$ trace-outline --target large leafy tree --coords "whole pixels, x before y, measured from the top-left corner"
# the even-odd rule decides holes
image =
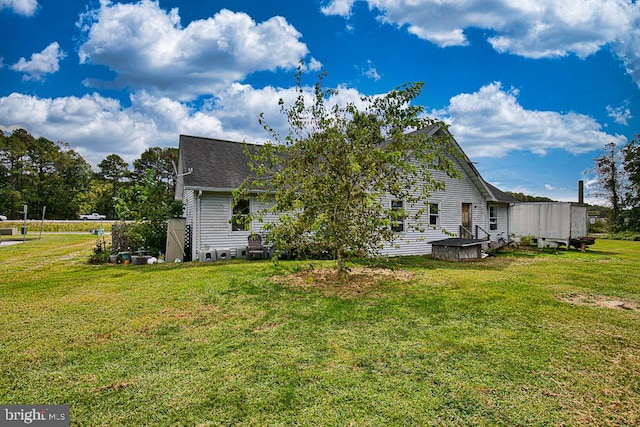
[[[173,199],[173,193],[167,194],[166,182],[157,179],[153,169],[148,169],[139,175],[137,179],[128,186],[120,188],[115,199],[115,208],[118,218],[136,220],[135,224],[131,224],[126,232],[130,235],[136,235],[136,244],[146,249],[155,254],[165,250],[167,233],[167,219],[178,216],[182,213],[182,203]]]
[[[114,206],[115,200],[119,189],[123,187],[129,175],[128,163],[120,156],[116,154],[110,154],[98,164],[99,171],[96,175],[98,179],[108,184],[111,189],[110,193],[103,194],[103,197],[97,203],[99,211],[104,211],[108,218],[115,218],[116,214]]]
[[[133,166],[132,179],[141,178],[150,171],[155,179],[164,183],[169,188],[173,189],[175,174],[173,165],[178,162],[178,148],[172,148],[150,147],[141,154],[140,158],[133,161]]]
[[[315,85],[312,100],[307,96],[298,71],[297,78],[297,100],[287,108],[281,99],[280,104],[289,124],[289,134],[282,137],[260,117],[261,125],[272,134],[272,142],[248,151],[252,173],[235,194],[236,203],[252,195],[261,200],[266,209],[252,214],[249,218],[263,218],[265,214],[279,214],[277,223],[267,224],[268,237],[277,247],[305,251],[312,247],[324,249],[336,259],[338,272],[342,276],[346,271],[344,261],[350,252],[370,256],[379,254],[385,244],[392,244],[398,235],[393,230],[392,223],[409,218],[409,228],[423,228],[427,226],[421,219],[427,208],[426,199],[431,193],[444,187],[443,174],[458,176],[452,156],[458,154],[444,123],[423,116],[423,109],[410,103],[421,93],[422,83],[407,84],[382,96],[365,96],[358,102],[350,102],[345,105],[331,104],[335,90],[324,90],[322,74]],[[404,200],[404,209],[391,209],[389,199]],[[442,130],[434,134],[425,130],[438,127]]]
[[[0,132],[0,178],[1,182],[0,189],[0,209],[4,212],[11,218],[16,219],[22,210],[22,206],[26,201],[23,196],[25,187],[28,185],[28,175],[26,171],[28,163],[27,152],[27,146],[35,139],[25,129],[17,129],[9,135],[5,135]]]
[[[42,137],[36,139],[24,129],[17,129],[10,135],[0,134],[0,209],[10,217],[15,219],[20,216],[24,204],[28,204],[30,217],[38,218],[46,205],[47,218],[72,218],[78,215],[81,199],[89,186],[90,167],[86,161],[66,143],[54,142]]]
[[[610,224],[615,231],[621,228],[621,214],[623,206],[624,184],[625,178],[621,155],[619,150],[615,143],[610,143],[605,145],[603,154],[595,159],[595,169],[597,176],[597,184],[595,194],[600,197],[604,198],[610,206],[609,216]]]
[[[624,170],[628,179],[628,186],[625,195],[624,200],[628,210],[625,214],[626,226],[636,231],[640,231],[640,135],[636,135],[634,139],[623,149],[623,164]]]
[[[139,158],[133,161],[134,168],[131,174],[131,181],[128,185],[120,187],[114,200],[116,216],[121,219],[135,220],[135,224],[129,224],[122,230],[130,244],[144,247],[152,253],[158,253],[165,250],[168,219],[182,214],[182,203],[174,200],[174,179],[175,175],[173,164],[177,159],[177,149],[169,148],[151,147],[144,151]]]

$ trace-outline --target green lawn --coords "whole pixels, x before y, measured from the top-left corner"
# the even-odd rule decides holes
[[[586,254],[575,251],[508,253],[479,262],[458,264],[417,257],[391,259],[386,266],[413,273],[408,282],[385,278],[379,284],[343,291],[337,287],[298,286],[269,279],[309,267],[309,262],[234,261],[207,264],[191,263],[144,266],[86,265],[95,238],[89,235],[53,235],[0,249],[0,404],[70,404],[72,425],[154,426],[277,425],[385,426],[390,425],[495,425],[516,426],[555,425],[640,425],[640,310],[603,308],[591,304],[603,296],[633,304],[640,303],[640,242],[598,241]],[[562,302],[559,297],[581,299],[583,306]],[[327,263],[313,262],[316,269]]]

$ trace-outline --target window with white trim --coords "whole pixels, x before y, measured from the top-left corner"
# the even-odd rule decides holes
[[[429,225],[436,228],[440,226],[439,204],[437,203],[429,203]]]
[[[490,206],[489,209],[489,229],[492,230],[497,230],[498,228],[498,211],[497,206]]]
[[[232,213],[231,221],[232,227],[232,231],[249,231],[249,224],[248,217],[250,213],[250,199],[241,199],[233,206]]]
[[[404,208],[404,202],[401,200],[391,200],[391,211],[396,215],[392,215],[392,223],[391,228],[393,232],[399,233],[404,231],[404,220],[400,219],[397,219],[397,215],[401,215]]]

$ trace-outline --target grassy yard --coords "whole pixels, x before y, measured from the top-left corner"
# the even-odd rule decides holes
[[[308,262],[235,261],[206,264],[192,263],[140,266],[86,265],[95,239],[91,235],[45,235],[43,239],[0,248],[0,403],[39,404],[69,403],[72,425],[102,426],[332,425],[341,426],[428,425],[582,426],[640,424],[640,312],[635,304],[640,303],[640,242],[598,241],[586,254],[575,251],[508,253],[480,262],[457,264],[416,257],[392,259],[385,265],[403,274],[381,276],[380,282],[340,287],[291,278],[272,280],[310,267]],[[596,305],[606,300],[624,301],[626,309]],[[314,261],[315,272],[327,263]]]

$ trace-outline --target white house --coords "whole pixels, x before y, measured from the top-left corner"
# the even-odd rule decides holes
[[[186,221],[186,259],[201,259],[215,249],[234,256],[237,248],[246,248],[248,236],[253,232],[260,232],[263,225],[254,220],[245,230],[231,223],[231,217],[237,212],[255,211],[262,208],[257,200],[251,198],[245,206],[237,206],[232,210],[232,191],[239,187],[249,173],[248,160],[244,152],[245,147],[252,149],[251,144],[192,136],[181,135],[179,145],[178,177],[175,198],[183,202]],[[453,179],[441,172],[434,172],[434,177],[445,180],[445,190],[433,193],[428,202],[427,222],[431,226],[423,232],[413,231],[405,224],[398,224],[398,239],[394,245],[384,248],[387,255],[411,255],[431,253],[431,242],[455,236],[468,239],[496,240],[500,233],[509,234],[509,207],[515,200],[486,182],[455,141],[453,142],[462,154],[456,160],[463,179]],[[444,130],[434,127],[423,131],[433,135]],[[388,199],[389,207],[401,205],[403,201]],[[277,221],[274,217],[263,219],[267,221]]]

